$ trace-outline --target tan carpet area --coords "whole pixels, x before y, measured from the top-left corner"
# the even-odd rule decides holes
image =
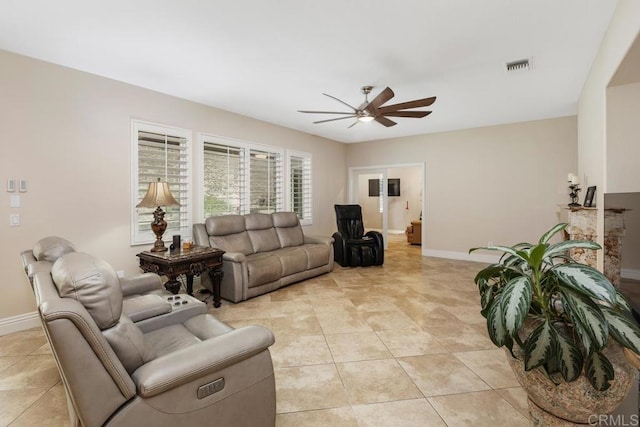
[[[276,343],[271,349],[276,377],[278,426],[519,426],[528,426],[526,396],[508,367],[503,350],[496,348],[487,337],[484,320],[479,313],[478,295],[472,278],[483,265],[477,263],[420,257],[420,246],[408,245],[404,236],[391,236],[383,267],[344,269],[336,265],[333,272],[239,304],[223,303],[222,307],[209,311],[234,327],[257,323],[275,332]],[[0,337],[0,425],[23,426],[68,426],[64,394],[56,368],[42,332],[36,329]]]

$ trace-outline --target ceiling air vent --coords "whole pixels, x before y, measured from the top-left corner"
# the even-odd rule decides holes
[[[519,60],[506,63],[506,71],[508,72],[523,71],[528,71],[530,68],[530,64],[528,59],[521,59],[523,60]]]

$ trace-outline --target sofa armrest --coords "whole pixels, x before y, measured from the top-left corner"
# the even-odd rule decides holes
[[[263,351],[273,344],[275,340],[272,331],[260,326],[246,326],[196,344],[155,359],[139,367],[132,375],[140,396],[146,398],[154,396],[203,377],[237,363]]]
[[[308,235],[304,235],[304,243],[308,243],[321,244],[331,245],[334,241],[335,240],[331,237],[317,236]]]
[[[142,294],[163,289],[161,279],[157,274],[151,273],[144,273],[129,277],[120,278],[120,283],[123,295],[125,297]]]
[[[237,252],[225,252],[222,257],[223,261],[230,261],[239,263],[246,262],[247,259],[245,255],[241,253]]]

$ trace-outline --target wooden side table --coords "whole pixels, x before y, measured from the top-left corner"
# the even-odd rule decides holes
[[[136,255],[140,261],[140,268],[145,272],[150,272],[167,276],[168,280],[165,284],[165,288],[173,294],[178,294],[181,285],[177,278],[180,274],[185,274],[187,279],[187,291],[188,295],[193,295],[193,276],[208,273],[211,279],[213,291],[213,304],[216,308],[220,306],[220,286],[223,275],[222,266],[222,256],[225,252],[217,248],[194,246],[190,249],[161,252],[144,251]]]

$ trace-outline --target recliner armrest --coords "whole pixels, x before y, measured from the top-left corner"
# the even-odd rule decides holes
[[[143,294],[163,289],[161,279],[157,274],[151,273],[144,273],[133,276],[119,279],[122,291],[124,297]]]
[[[222,259],[226,261],[239,262],[237,263],[246,262],[247,259],[245,255],[241,253],[237,252],[225,252],[223,255]]]
[[[331,245],[334,241],[334,239],[330,237],[319,236],[305,235],[304,236],[304,243],[323,244],[327,245]]]
[[[260,326],[246,326],[217,337],[209,339],[150,361],[137,369],[132,375],[140,396],[145,398],[154,396],[203,377],[237,363],[263,351],[273,344],[275,340],[273,333],[269,330]]]

